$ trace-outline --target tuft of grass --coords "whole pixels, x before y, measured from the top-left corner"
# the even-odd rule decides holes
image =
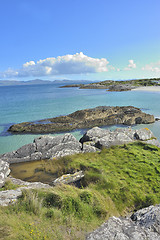
[[[42,206],[43,199],[40,199],[38,196],[37,192],[33,191],[35,190],[30,190],[24,189],[22,192],[22,196],[20,197],[18,202],[11,208],[12,210],[13,211],[17,213],[18,212],[22,212],[22,211],[39,216],[41,214]]]

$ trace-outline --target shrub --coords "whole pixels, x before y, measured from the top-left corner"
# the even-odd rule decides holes
[[[144,197],[139,197],[139,196],[135,199],[134,203],[135,207],[135,210],[138,210],[142,208],[149,207],[150,205],[154,205],[156,202],[156,197],[152,195],[148,195]]]
[[[70,196],[66,197],[63,201],[62,208],[62,212],[65,214],[71,214],[73,213],[74,215],[81,216],[83,211],[82,206],[79,200],[74,198]]]
[[[54,216],[54,210],[53,209],[49,209],[49,211],[48,209],[45,215],[47,218],[54,218],[55,214]]]
[[[88,204],[90,204],[92,201],[92,197],[93,197],[91,192],[87,191],[82,192],[80,195],[79,194],[81,201],[82,201]]]
[[[61,208],[62,204],[62,200],[60,196],[58,194],[52,193],[48,193],[46,197],[45,197],[43,201],[44,205],[44,206],[49,207],[54,207]]]

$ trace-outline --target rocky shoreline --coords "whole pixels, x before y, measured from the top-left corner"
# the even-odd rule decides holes
[[[143,112],[138,108],[131,106],[114,107],[108,106],[100,106],[95,108],[89,109],[80,110],[72,113],[68,115],[41,120],[34,122],[26,122],[15,124],[10,127],[8,131],[15,133],[53,133],[69,131],[77,129],[82,129],[91,128],[97,126],[117,125],[119,124],[128,125],[128,126],[136,124],[142,124],[142,123],[146,124],[155,122],[155,119],[153,115],[147,114]]]
[[[16,150],[11,152],[0,155],[0,187],[3,186],[7,177],[10,173],[9,164],[16,163],[24,162],[28,162],[40,160],[54,159],[68,155],[77,154],[77,153],[94,152],[99,151],[103,148],[108,148],[114,145],[120,145],[130,143],[136,141],[141,141],[145,143],[152,144],[160,147],[160,143],[156,139],[153,134],[148,128],[144,128],[137,130],[130,128],[125,128],[123,129],[119,128],[113,131],[102,129],[98,127],[94,127],[86,132],[83,136],[79,141],[71,134],[66,134],[59,136],[42,136],[34,139],[33,143],[27,144]]]

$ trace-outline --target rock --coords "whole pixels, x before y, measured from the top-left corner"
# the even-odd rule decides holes
[[[114,132],[110,133],[110,135],[108,135],[98,140],[95,144],[96,147],[102,149],[100,148],[104,147],[108,148],[114,145],[120,145],[129,143],[133,141],[131,138],[124,133],[122,132]]]
[[[10,163],[14,163],[31,161],[44,159],[48,159],[56,157],[61,157],[67,155],[69,155],[81,152],[82,145],[81,147],[81,145],[72,134],[64,134],[64,135],[52,137],[53,136],[43,136],[35,139],[33,143],[25,145],[20,148],[16,151],[10,152],[12,153],[7,153],[0,156],[2,160],[3,160]]]
[[[55,186],[61,184],[67,184],[74,183],[80,180],[84,177],[84,175],[83,171],[78,171],[80,172],[77,172],[73,174],[68,174],[64,175],[59,178],[58,178],[51,183]]]
[[[119,217],[121,218],[113,217],[111,218],[99,228],[93,232],[89,234],[86,238],[88,240],[159,240],[160,238],[160,205],[156,205],[158,206],[151,206],[147,208],[138,211],[129,218],[130,217],[126,218]]]
[[[14,204],[22,194],[22,191],[25,189],[29,189],[46,188],[50,188],[51,186],[47,184],[44,184],[40,182],[34,182],[32,183],[23,181],[19,179],[14,179],[16,178],[9,177],[8,179],[12,181],[12,183],[19,185],[21,185],[24,187],[20,187],[14,190],[12,190],[0,191],[0,206],[7,206],[11,204]]]
[[[79,87],[81,89],[107,89],[108,87],[108,86],[100,84],[96,84],[93,83],[89,84],[74,84],[62,86],[60,88],[76,87]]]
[[[152,230],[153,232],[156,231],[160,236],[160,205],[155,205],[157,206],[150,206],[137,211],[136,213],[132,214],[131,219],[138,225],[142,227],[148,228]]]
[[[125,84],[119,85],[121,84],[117,85],[118,84],[114,85],[110,85],[108,88],[108,91],[120,91],[118,92],[125,91],[129,91],[135,88],[136,88],[136,87],[130,84]]]
[[[92,146],[96,146],[95,147],[100,149],[104,147],[107,148],[108,148],[114,145],[120,145],[130,143],[137,140],[144,141],[149,144],[157,145],[159,148],[160,144],[156,139],[153,134],[148,128],[144,128],[137,130],[132,129],[131,127],[127,128],[118,128],[113,131],[109,131],[104,129],[101,129],[97,127],[94,127],[86,132],[80,140],[84,147],[84,143],[90,141],[92,142]]]
[[[39,182],[30,182],[24,181],[20,179],[18,179],[14,178],[10,176],[6,179],[12,182],[13,184],[18,185],[24,186],[28,188],[49,188],[52,187],[48,184],[46,184]]]
[[[22,190],[20,189],[15,189],[17,190],[12,190],[0,191],[0,206],[7,206],[16,202],[18,198],[22,195]]]
[[[0,189],[3,185],[4,187],[5,181],[10,172],[9,165],[7,162],[3,161],[0,159]]]
[[[141,140],[144,141],[148,140],[152,138],[155,138],[152,132],[147,128],[141,128],[143,129],[139,129],[135,131],[135,137],[137,140]]]
[[[80,140],[81,143],[89,141],[91,141],[95,142],[99,139],[105,136],[110,134],[110,131],[108,130],[102,129],[98,127],[93,127],[93,128],[87,131]]]
[[[148,144],[154,145],[160,148],[160,142],[156,139],[151,139],[144,142]]]
[[[153,123],[155,120],[153,115],[147,114],[143,112],[138,108],[132,106],[116,107],[104,106],[100,106],[95,108],[89,109],[80,110],[70,114],[66,116],[62,116],[39,121],[37,122],[26,122],[12,125],[8,130],[12,132],[31,133],[51,133],[69,131],[74,129],[91,128],[97,126],[102,126],[122,124],[127,125],[139,124],[143,123],[145,124],[149,123]]]
[[[84,85],[85,84],[71,84],[62,86],[58,87],[60,88],[67,88],[76,87],[80,87]]]
[[[99,149],[94,146],[91,145],[93,144],[85,144],[87,143],[83,144],[82,153],[90,152],[94,152],[101,151]]]
[[[93,84],[85,84],[80,86],[80,89],[107,89],[108,87],[108,86],[101,84],[95,83],[97,84],[91,83]]]
[[[160,118],[158,116],[157,118],[156,116],[155,121],[160,121]]]

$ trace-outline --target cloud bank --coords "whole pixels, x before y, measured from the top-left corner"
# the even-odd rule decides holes
[[[110,70],[114,70],[113,66],[108,65],[109,63],[107,59],[105,58],[100,58],[102,59],[89,57],[80,52],[73,55],[58,56],[57,58],[52,57],[37,61],[38,62],[30,61],[23,64],[22,68],[16,70],[10,69],[0,73],[0,77],[4,78],[11,77],[27,77],[32,76],[36,77],[43,76],[51,76],[55,75],[72,74],[82,74],[91,73],[102,72],[106,72]]]
[[[160,71],[160,61],[159,61],[155,63],[151,63],[144,66],[146,67],[141,68],[143,69],[141,70],[148,71],[159,73]]]

